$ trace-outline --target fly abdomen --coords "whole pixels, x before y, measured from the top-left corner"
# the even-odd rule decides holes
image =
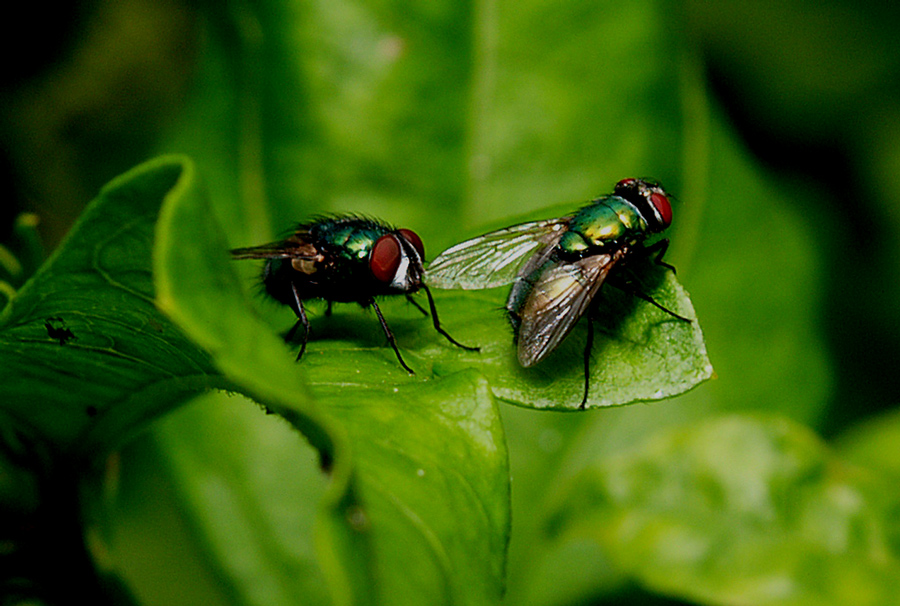
[[[294,300],[294,295],[290,285],[293,274],[296,273],[291,264],[290,260],[282,259],[270,259],[264,264],[263,268],[262,283],[267,294],[278,302],[292,307],[295,305]]]

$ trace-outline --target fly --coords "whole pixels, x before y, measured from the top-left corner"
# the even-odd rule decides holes
[[[535,366],[556,348],[585,314],[588,318],[588,332],[584,355],[584,392],[580,407],[585,408],[589,391],[590,361],[597,296],[602,285],[607,282],[655,306],[675,318],[687,322],[691,321],[666,308],[635,287],[623,273],[633,259],[654,256],[654,263],[673,271],[673,267],[662,260],[669,243],[667,238],[645,247],[645,239],[668,229],[673,219],[669,196],[658,183],[649,180],[628,178],[617,182],[613,194],[597,198],[573,214],[559,218],[524,223],[488,233],[453,246],[442,253],[428,266],[427,279],[432,286],[443,288],[478,289],[491,288],[513,283],[505,307],[514,332],[518,360],[523,367]]]
[[[386,337],[402,367],[410,373],[415,373],[403,360],[395,339],[376,301],[376,297],[401,294],[425,315],[430,315],[411,296],[420,289],[426,293],[434,329],[455,345],[472,352],[479,349],[458,343],[441,327],[432,295],[422,279],[424,272],[424,246],[419,236],[411,230],[395,228],[379,221],[353,216],[336,216],[297,225],[293,233],[283,240],[255,247],[233,249],[231,253],[234,259],[265,259],[262,281],[266,293],[275,300],[290,307],[298,319],[285,337],[289,342],[302,327],[301,343],[297,361],[303,356],[310,334],[310,326],[303,302],[312,299],[324,299],[328,305],[326,314],[330,314],[333,302],[355,302],[364,307],[373,307]]]

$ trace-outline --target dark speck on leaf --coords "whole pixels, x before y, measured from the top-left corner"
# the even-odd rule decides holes
[[[46,318],[44,325],[48,335],[52,339],[58,340],[60,345],[64,345],[70,341],[76,339],[74,333],[68,328],[67,328],[63,319],[59,317]]]

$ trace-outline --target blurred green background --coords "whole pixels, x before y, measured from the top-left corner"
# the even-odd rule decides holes
[[[171,150],[194,157],[233,246],[267,242],[301,219],[332,210],[368,213],[420,232],[429,254],[521,214],[567,203],[575,207],[628,176],[656,177],[677,197],[669,258],[694,301],[719,378],[674,401],[575,415],[554,415],[503,406],[513,477],[513,534],[509,565],[509,603],[679,603],[634,586],[589,549],[536,558],[540,538],[534,500],[592,459],[617,453],[659,430],[729,411],[765,411],[797,421],[825,437],[842,455],[892,476],[900,471],[895,412],[900,391],[900,280],[900,6],[876,2],[676,2],[326,1],[286,2],[99,1],[26,6],[6,23],[7,58],[0,91],[3,193],[0,239],[22,262],[2,262],[9,283],[22,284],[36,263],[23,212],[37,215],[42,248],[51,251],[104,182],[146,159]],[[242,579],[267,576],[207,557],[232,512],[218,511],[194,489],[196,477],[215,477],[253,501],[284,487],[277,477],[303,477],[280,502],[314,503],[322,488],[312,453],[281,424],[235,398],[211,395],[168,417],[121,453],[110,558],[146,603],[265,603],[264,595],[292,596],[284,580],[303,573],[282,569],[268,590],[247,598]],[[284,528],[285,510],[251,527]],[[308,543],[275,537],[283,551],[309,549]],[[247,452],[261,453],[257,465],[242,467]],[[557,580],[561,570],[570,570],[563,591]]]

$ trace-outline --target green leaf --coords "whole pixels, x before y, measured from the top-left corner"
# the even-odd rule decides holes
[[[412,603],[493,604],[501,595],[509,520],[507,456],[497,411],[485,380],[470,370],[441,376],[429,372],[421,350],[453,350],[414,309],[414,323],[396,322],[395,331],[401,347],[419,373],[411,378],[398,364],[392,350],[362,328],[356,309],[332,318],[342,333],[311,342],[301,364],[295,363],[289,349],[253,309],[221,234],[203,196],[173,196],[160,215],[155,260],[159,306],[211,354],[217,366],[239,389],[292,423],[319,449],[330,479],[316,526],[316,550],[336,603]],[[367,325],[381,331],[372,317]]]
[[[120,459],[116,498],[107,500],[102,515],[106,554],[142,603],[331,604],[331,597],[313,541],[316,519],[330,478],[321,471],[318,453],[300,438],[295,428],[276,415],[262,415],[257,404],[240,395],[217,392],[206,395],[161,420],[157,427],[124,450]],[[217,594],[225,594],[227,601],[216,601]]]
[[[665,399],[682,393],[711,377],[713,373],[699,324],[687,294],[670,272],[652,271],[645,279],[655,280],[656,286],[645,291],[664,307],[693,321],[687,322],[676,319],[646,302],[608,286],[601,289],[599,311],[594,330],[588,408],[627,404],[637,401]],[[584,387],[583,359],[587,336],[587,319],[583,320],[547,359],[532,368],[522,368],[517,359],[513,336],[503,310],[508,289],[495,289],[484,293],[459,293],[441,298],[441,319],[444,327],[463,343],[480,346],[482,351],[457,356],[486,376],[496,396],[515,404],[534,408],[568,410],[579,410]],[[438,374],[459,364],[449,355],[436,357],[435,368]]]
[[[872,417],[850,428],[839,436],[836,446],[844,457],[856,464],[875,470],[895,478],[900,478],[900,418],[900,410],[896,408]]]
[[[781,418],[761,418],[733,415],[662,432],[629,451],[594,462],[554,495],[556,504],[545,530],[562,545],[577,537],[596,542],[613,564],[652,590],[691,600],[714,604],[900,604],[896,589],[900,560],[897,539],[896,512],[900,502],[889,481],[838,461],[819,439],[803,427]]]
[[[198,195],[196,181],[180,159],[160,159],[132,170],[106,185],[55,253],[13,297],[0,318],[0,379],[4,396],[0,405],[20,427],[28,428],[58,450],[80,456],[99,457],[159,415],[176,407],[191,394],[224,383],[212,366],[207,355],[185,338],[155,307],[150,261],[154,225],[162,202],[167,196]]]

